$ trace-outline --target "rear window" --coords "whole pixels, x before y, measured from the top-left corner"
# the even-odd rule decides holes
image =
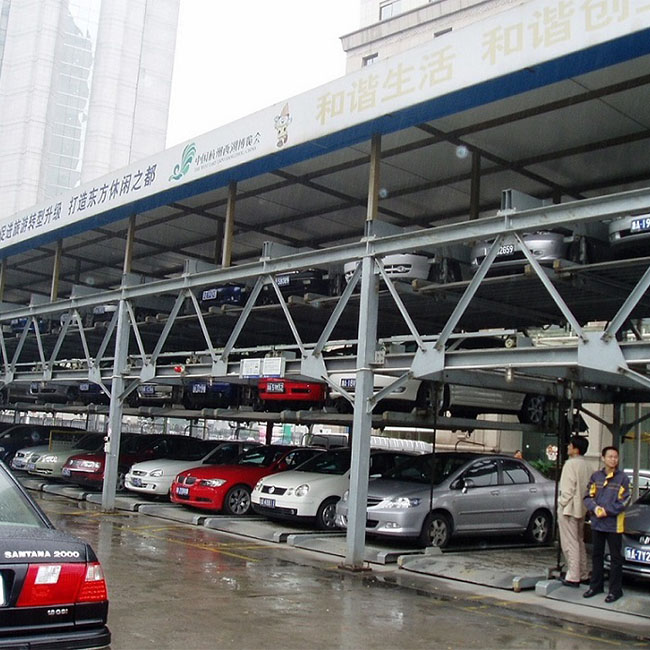
[[[4,472],[0,472],[0,527],[15,526],[24,526],[46,528],[47,526],[39,516],[32,505],[18,487],[7,476]]]

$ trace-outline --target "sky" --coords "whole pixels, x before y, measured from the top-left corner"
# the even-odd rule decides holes
[[[346,61],[339,37],[359,29],[360,0],[202,0],[181,0],[170,106],[167,148],[344,75]]]

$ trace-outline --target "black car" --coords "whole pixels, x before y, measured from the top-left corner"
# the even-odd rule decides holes
[[[106,648],[112,637],[107,627],[108,600],[106,584],[100,563],[92,549],[86,542],[57,530],[11,474],[4,464],[0,462],[0,648],[40,648],[50,650],[80,648]]]
[[[72,434],[77,434],[81,437],[86,432],[78,428],[50,425],[24,424],[17,424],[7,429],[0,434],[0,459],[9,465],[16,452],[20,449],[49,443],[51,436],[57,432],[64,432]]]
[[[647,579],[650,579],[650,489],[645,489],[637,501],[628,507],[625,514],[625,528],[622,540],[622,551],[624,555],[624,562],[623,569],[624,573]],[[610,556],[606,556],[607,563]]]

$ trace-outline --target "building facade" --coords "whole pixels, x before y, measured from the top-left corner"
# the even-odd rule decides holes
[[[429,0],[360,0],[360,29],[342,37],[342,46],[347,55],[346,72],[348,73],[416,46],[435,37],[439,37],[452,30],[481,20],[486,17],[520,4],[524,4],[528,0]]]
[[[50,198],[65,190],[164,149],[165,143],[179,6],[178,0],[0,0],[0,153],[3,163],[0,167],[0,215],[5,216]]]

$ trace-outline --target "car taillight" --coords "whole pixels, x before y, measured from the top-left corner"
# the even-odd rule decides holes
[[[71,603],[103,601],[107,600],[107,589],[100,563],[80,564],[70,564],[49,564],[33,565],[29,567],[16,607],[35,607]]]

